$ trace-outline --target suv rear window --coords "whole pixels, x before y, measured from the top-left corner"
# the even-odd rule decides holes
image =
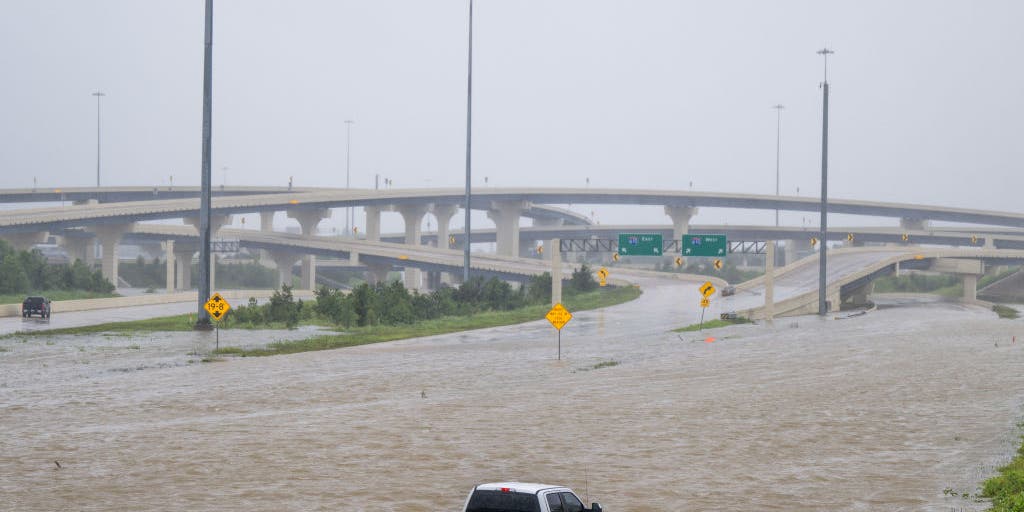
[[[531,493],[505,492],[494,490],[476,490],[471,497],[465,512],[540,512],[539,504],[537,496]]]
[[[44,298],[42,297],[27,297],[23,303],[35,306],[40,305],[44,302]]]

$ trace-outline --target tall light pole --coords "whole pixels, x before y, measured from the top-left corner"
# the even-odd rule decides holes
[[[472,35],[473,23],[473,0],[469,0],[468,63],[467,105],[466,156],[465,200],[465,237],[463,282],[467,283],[470,278],[470,270],[471,258],[470,254],[471,242],[471,146],[472,94],[472,45],[473,39]]]
[[[100,146],[100,98],[106,95],[102,91],[98,91],[91,94],[97,98],[97,147],[96,156],[97,160],[96,169],[96,185],[98,189],[100,186],[100,159],[101,155]]]
[[[205,0],[204,56],[202,122],[201,192],[200,203],[200,221],[199,225],[200,247],[198,306],[195,330],[212,330],[212,323],[204,307],[205,302],[209,299],[211,290],[210,273],[211,253],[210,249],[211,233],[210,215],[211,211],[211,184],[212,106],[212,26],[213,7],[212,0]]]
[[[821,245],[819,267],[819,315],[824,316],[829,312],[826,301],[827,239],[827,161],[828,139],[828,111],[829,85],[827,81],[827,57],[835,52],[826,48],[816,52],[824,57],[824,72],[822,85],[823,95],[823,110],[821,184],[820,236]]]
[[[346,190],[350,189],[350,167],[351,141],[350,143],[351,135],[351,127],[354,121],[350,120],[345,120],[347,132],[346,137]],[[346,211],[346,236],[351,235],[351,225],[353,220],[352,213],[352,208],[348,207]]]
[[[780,166],[781,144],[781,112],[785,107],[781,104],[777,104],[772,107],[777,110],[777,141],[776,164],[776,196],[780,196]],[[775,226],[779,227],[779,210],[775,209]]]

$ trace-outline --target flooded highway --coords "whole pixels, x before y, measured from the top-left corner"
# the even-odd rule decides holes
[[[214,341],[210,333],[159,333],[130,337],[110,336],[10,337],[0,341],[0,510],[378,510],[427,511],[458,510],[474,483],[513,480],[566,484],[611,511],[694,510],[862,511],[983,510],[985,505],[949,493],[971,492],[1015,451],[1021,430],[1024,365],[1024,321],[999,319],[988,310],[950,303],[911,303],[841,320],[806,317],[780,319],[773,325],[741,325],[699,333],[673,334],[670,329],[697,322],[699,312],[693,283],[645,281],[641,299],[611,309],[578,313],[562,332],[562,359],[558,361],[555,332],[547,321],[330,351],[199,363]],[[221,331],[221,345],[260,344],[310,333]]]

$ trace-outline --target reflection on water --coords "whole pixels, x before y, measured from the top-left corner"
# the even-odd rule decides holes
[[[807,317],[770,326],[743,325],[716,331],[714,344],[696,333],[680,336],[667,331],[699,316],[690,285],[648,286],[639,301],[603,312],[578,312],[562,333],[562,361],[556,361],[554,330],[545,322],[324,352],[201,364],[192,351],[206,352],[214,341],[205,333],[11,339],[0,339],[0,507],[15,510],[458,510],[473,483],[510,479],[568,484],[609,510],[918,510],[983,509],[982,505],[942,494],[946,488],[970,492],[1013,452],[1021,406],[1023,348],[1010,337],[1024,338],[1021,321],[997,320],[991,312],[952,304],[921,304],[838,321]],[[266,343],[302,333],[221,331],[221,345]]]

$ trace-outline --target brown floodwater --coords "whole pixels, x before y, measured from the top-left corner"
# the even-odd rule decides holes
[[[1011,342],[1024,334],[1022,321],[1001,320],[985,309],[942,303],[911,303],[841,320],[806,317],[678,335],[668,329],[693,323],[698,316],[693,284],[648,282],[640,300],[604,311],[580,312],[562,331],[562,359],[558,361],[555,331],[545,322],[313,353],[199,363],[214,341],[205,333],[0,339],[0,510],[247,510],[458,511],[473,484],[500,479],[565,484],[611,511],[724,510],[812,511],[823,510],[982,510],[986,505],[948,494],[971,492],[1015,451],[1022,412],[1024,344]],[[220,345],[256,345],[309,333],[223,331]]]

